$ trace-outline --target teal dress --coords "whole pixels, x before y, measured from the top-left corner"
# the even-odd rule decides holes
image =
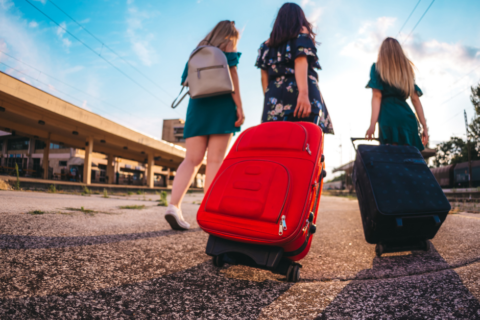
[[[371,67],[370,80],[365,88],[379,89],[382,94],[380,112],[378,120],[379,128],[379,138],[381,144],[389,144],[408,145],[417,147],[421,152],[424,148],[419,133],[419,128],[417,119],[414,113],[406,101],[405,95],[400,89],[391,86],[382,80],[379,74],[376,70],[375,62]],[[423,95],[421,89],[415,84],[415,90],[419,97]]]
[[[201,98],[194,99],[190,98],[188,106],[184,131],[184,138],[217,134],[229,134],[241,131],[240,127],[234,127],[237,120],[236,105],[230,93],[211,97]],[[228,64],[231,67],[238,65],[241,53],[235,52],[224,52],[227,58]],[[188,74],[188,62],[183,73],[181,83],[184,83]]]

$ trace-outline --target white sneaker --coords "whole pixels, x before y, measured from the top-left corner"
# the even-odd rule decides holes
[[[184,220],[181,210],[173,205],[169,205],[165,213],[165,218],[170,225],[173,230],[188,230],[190,227],[189,223]]]

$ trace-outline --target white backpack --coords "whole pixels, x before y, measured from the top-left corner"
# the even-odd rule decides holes
[[[188,74],[186,79],[179,94],[179,97],[186,86],[189,86],[189,91],[185,93],[176,104],[178,97],[172,102],[172,108],[176,108],[188,93],[192,99],[201,98],[231,93],[235,92],[227,59],[222,50],[214,46],[199,46],[191,53],[188,63]]]

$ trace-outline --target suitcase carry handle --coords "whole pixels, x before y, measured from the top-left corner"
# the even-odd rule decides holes
[[[397,228],[399,228],[403,227],[403,219],[409,219],[424,218],[429,217],[433,218],[435,225],[435,226],[439,227],[441,225],[441,221],[438,215],[433,215],[431,216],[418,216],[412,217],[396,218],[396,222]]]
[[[364,138],[351,138],[351,141],[353,146],[355,150],[356,151],[357,151],[357,147],[355,146],[354,141],[362,140],[369,141],[371,140],[380,142],[379,138],[374,138],[370,139]]]

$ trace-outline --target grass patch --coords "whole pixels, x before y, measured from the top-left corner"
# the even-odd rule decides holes
[[[103,198],[109,198],[107,189],[104,188],[103,193]]]
[[[128,196],[133,195],[133,192],[129,191],[127,193]]]
[[[449,211],[449,214],[456,214],[462,211],[460,209],[459,207],[455,207],[453,208]]]
[[[48,192],[54,193],[58,192],[57,191],[55,184],[49,186]]]
[[[89,195],[91,194],[91,190],[87,188],[88,187],[84,185],[83,187],[82,185],[83,190],[81,194],[82,196]]]
[[[35,215],[40,215],[45,213],[44,211],[38,210],[35,210],[28,212],[28,214]]]
[[[0,180],[0,190],[10,190],[10,186],[6,181],[2,180]]]
[[[20,185],[19,174],[19,170],[18,165],[19,164],[15,163],[16,179],[15,186],[15,190],[20,190]]]
[[[128,205],[126,206],[121,206],[118,208],[123,209],[134,209],[138,210],[146,208],[145,207],[145,205]]]
[[[136,194],[137,192],[137,195],[141,195],[144,193],[140,190],[137,190]]]
[[[159,194],[160,197],[158,206],[168,206],[167,193],[166,191],[161,191]]]
[[[76,208],[68,207],[65,209],[72,211],[76,211],[93,216],[96,211],[88,209],[86,209],[82,206],[81,208]]]

